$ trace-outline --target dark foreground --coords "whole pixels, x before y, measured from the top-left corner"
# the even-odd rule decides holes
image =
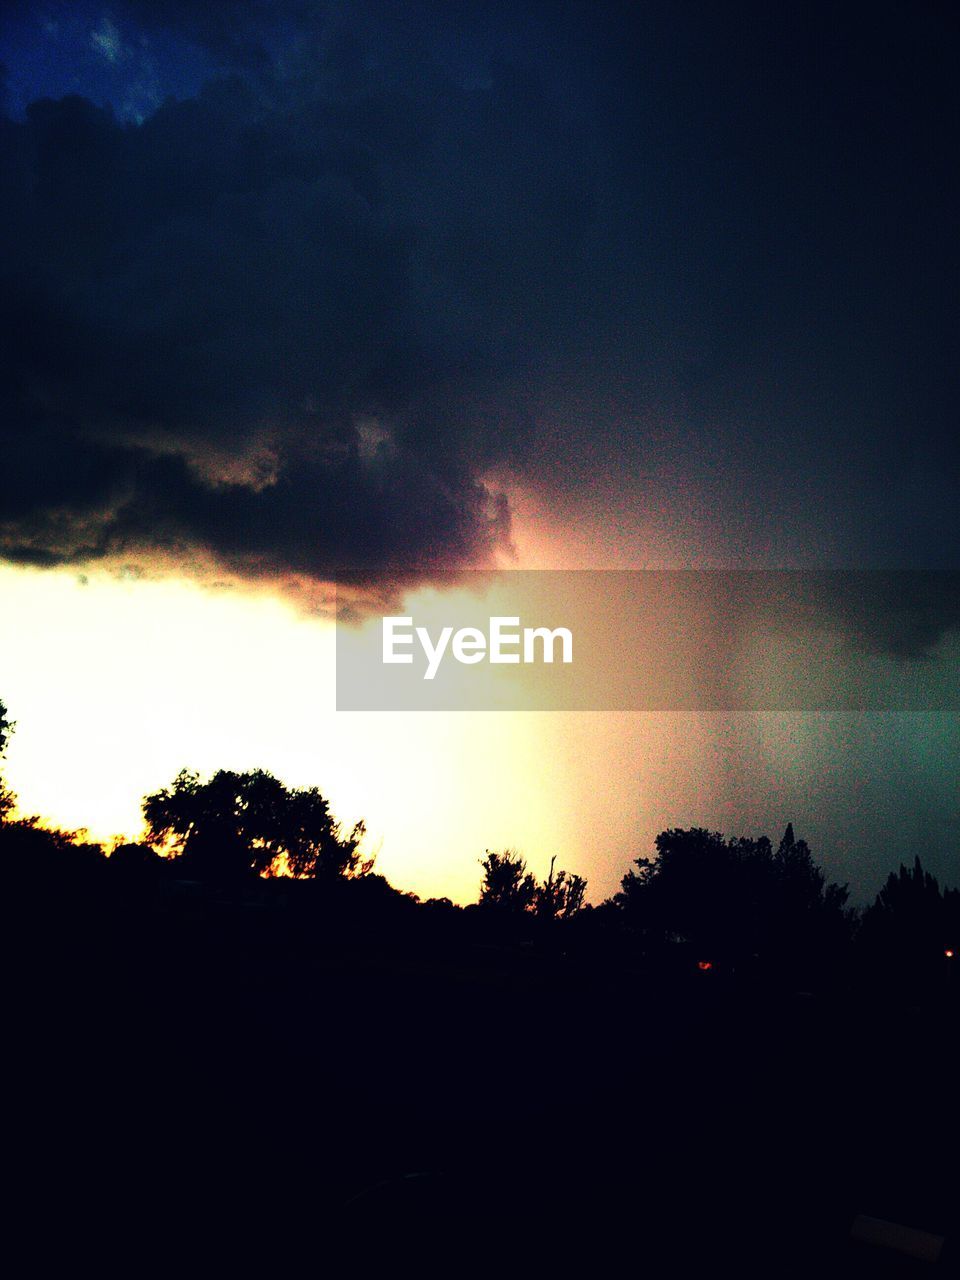
[[[642,963],[591,961],[558,945],[482,940],[439,922],[409,931],[335,905],[307,916],[280,893],[235,901],[187,886],[157,898],[125,894],[112,901],[7,901],[9,998],[8,1167],[17,1188],[14,1218],[35,1270],[187,1271],[347,1274],[342,1262],[439,1263],[455,1276],[480,1266],[506,1275],[549,1267],[595,1275],[940,1275],[957,1266],[957,1010],[948,987],[892,1002],[844,988],[814,995],[750,984],[721,973],[653,972]],[[851,1221],[861,1213],[949,1237],[937,1266],[850,1242]]]

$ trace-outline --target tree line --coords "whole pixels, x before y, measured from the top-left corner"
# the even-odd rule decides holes
[[[501,944],[538,942],[607,961],[625,958],[746,982],[772,976],[794,985],[825,986],[858,968],[890,983],[915,984],[945,976],[960,945],[960,890],[941,887],[919,860],[890,874],[871,905],[861,912],[850,906],[847,886],[830,882],[790,823],[775,848],[768,838],[729,837],[699,828],[666,830],[656,837],[654,857],[638,856],[614,896],[595,906],[586,902],[587,880],[550,862],[548,875],[539,881],[516,850],[487,850],[481,861],[478,901],[462,909],[446,899],[421,900],[388,884],[362,852],[364,822],[344,828],[317,787],[288,787],[266,770],[218,771],[206,780],[188,770],[143,800],[144,839],[106,849],[67,832],[49,829],[34,818],[13,818],[15,799],[0,777],[0,853],[7,878],[42,876],[46,893],[105,873],[128,882],[206,887],[238,898],[261,892],[273,881],[317,894],[354,885],[355,901],[391,903],[393,912],[422,906],[432,919],[461,917]],[[0,763],[15,725],[0,702]]]

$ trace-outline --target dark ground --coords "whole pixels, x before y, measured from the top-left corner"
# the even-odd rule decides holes
[[[639,965],[590,962],[555,945],[481,941],[448,923],[404,925],[334,907],[303,909],[273,890],[261,901],[228,899],[189,887],[155,897],[126,893],[106,903],[70,897],[8,901],[8,1111],[14,1220],[37,1271],[118,1269],[135,1276],[154,1266],[222,1274],[258,1266],[272,1275],[328,1272],[335,1250],[346,1246],[349,1259],[401,1265],[437,1260],[455,1275],[477,1265],[503,1273],[574,1268],[590,1274],[871,1276],[956,1274],[956,1236],[938,1267],[850,1243],[851,1220],[862,1213],[943,1235],[954,1230],[957,1202],[957,1035],[946,988],[895,1004],[848,990],[812,995],[740,984],[724,973],[653,973]]]

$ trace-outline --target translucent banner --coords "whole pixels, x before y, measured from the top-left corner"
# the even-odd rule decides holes
[[[457,573],[411,593],[380,613],[360,606],[348,591],[337,594],[337,707],[341,710],[644,710],[649,711],[960,710],[960,572],[650,570],[646,571],[517,571]]]

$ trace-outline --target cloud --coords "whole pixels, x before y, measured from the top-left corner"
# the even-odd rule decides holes
[[[105,15],[101,20],[100,25],[89,34],[92,48],[111,64],[115,64],[130,56],[129,51],[123,43],[118,30],[114,23]]]
[[[510,511],[489,476],[521,449],[530,424],[523,403],[508,390],[542,357],[535,335],[564,281],[563,261],[574,258],[586,208],[576,165],[542,87],[504,65],[485,87],[465,87],[429,64],[414,75],[404,62],[363,72],[351,52],[300,51],[283,74],[212,80],[194,100],[167,102],[137,125],[77,97],[34,102],[23,120],[0,119],[0,181],[9,195],[0,214],[0,441],[5,463],[0,490],[0,555],[38,565],[163,556],[208,560],[241,573],[406,582],[440,569],[487,565],[510,548]]]
[[[0,401],[0,555],[52,563],[108,558],[226,566],[243,574],[395,582],[494,560],[510,550],[510,516],[501,490],[533,490],[552,527],[590,526],[637,558],[762,566],[954,567],[958,525],[954,287],[960,271],[954,224],[956,86],[939,17],[904,26],[891,5],[865,26],[851,15],[768,23],[751,2],[679,15],[673,4],[411,3],[117,0],[107,8],[81,3],[85,93],[115,105],[117,117],[81,98],[34,102],[24,119],[0,119]],[[63,88],[69,32],[57,42],[61,65],[12,43],[11,112],[30,98],[30,82]],[[106,15],[131,58],[111,66],[88,45]]]

